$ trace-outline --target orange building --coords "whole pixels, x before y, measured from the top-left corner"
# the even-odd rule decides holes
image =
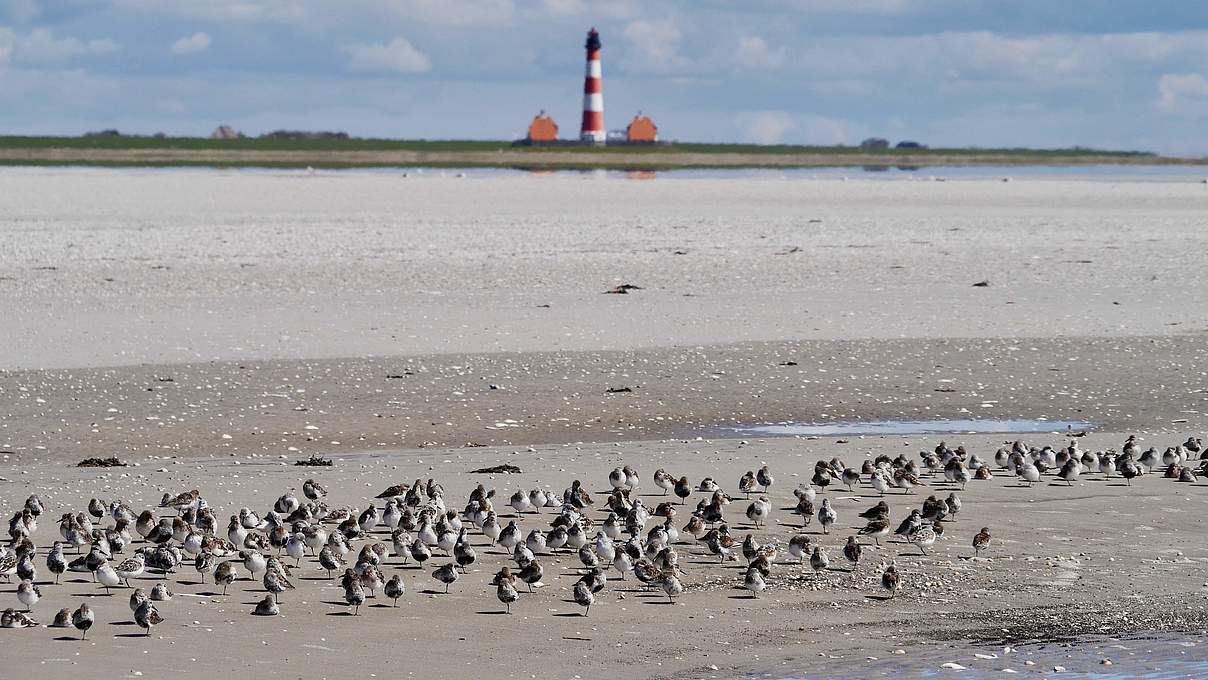
[[[548,143],[557,141],[558,127],[552,118],[547,115],[542,110],[533,120],[528,129],[527,141],[530,143]]]
[[[650,118],[639,113],[627,127],[627,141],[630,143],[653,143],[657,142],[657,127]]]

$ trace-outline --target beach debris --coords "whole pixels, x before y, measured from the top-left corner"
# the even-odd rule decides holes
[[[385,377],[388,379],[403,379],[409,376],[414,375],[414,372],[408,370],[401,373],[387,374]]]
[[[972,284],[973,287],[982,287],[982,288],[991,286],[989,280],[983,280]]]
[[[605,294],[627,294],[632,290],[642,290],[642,287],[632,284],[625,283],[614,287],[614,288],[605,291]]]
[[[943,664],[942,663],[941,668],[952,670],[966,670],[967,668],[959,663],[953,662],[947,662]]]
[[[91,468],[125,467],[127,464],[121,461],[116,457],[101,458],[97,457],[91,457],[81,460],[76,467]]]
[[[313,453],[309,458],[295,461],[295,466],[332,466],[333,462],[329,459]]]
[[[471,469],[470,474],[521,474],[522,470],[518,466],[511,464],[501,464],[494,466],[472,470]]]
[[[789,367],[798,365],[798,362],[790,360],[788,361],[781,362],[776,365],[781,366]]]
[[[622,386],[620,387],[610,387],[606,389],[606,393],[610,394],[627,393],[631,393],[635,390],[627,386]]]

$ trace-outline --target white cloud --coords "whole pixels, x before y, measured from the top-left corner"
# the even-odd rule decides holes
[[[158,13],[217,22],[258,22],[267,21],[284,22],[300,20],[308,16],[310,8],[315,4],[314,0],[112,0],[117,7],[140,13]]]
[[[174,55],[183,55],[199,53],[209,49],[211,42],[211,38],[206,32],[197,32],[190,36],[180,38],[172,44],[169,51]]]
[[[642,19],[629,22],[622,34],[631,47],[626,61],[630,68],[639,68],[643,70],[672,70],[686,66],[689,61],[678,52],[682,35],[675,23],[668,19]]]
[[[1181,109],[1186,100],[1191,100],[1197,103],[1208,103],[1208,80],[1203,75],[1196,73],[1186,74],[1163,74],[1159,79],[1158,83],[1159,97],[1157,103],[1158,107],[1164,110],[1174,112]]]
[[[782,111],[761,111],[757,112],[740,114],[737,118],[736,122],[740,129],[740,137],[745,141],[760,144],[777,144],[783,142],[785,135],[797,126],[792,117],[789,113]]]
[[[355,72],[382,72],[419,73],[429,70],[431,66],[430,59],[404,38],[398,37],[385,44],[351,44],[342,48],[349,56],[348,69]]]
[[[782,46],[774,49],[770,47],[762,37],[756,36],[743,36],[739,38],[739,43],[735,55],[735,60],[742,67],[755,70],[770,70],[778,68],[784,63],[787,50]]]
[[[19,35],[8,29],[0,30],[0,62],[9,61],[34,65],[55,65],[65,63],[77,56],[106,54],[118,50],[118,45],[110,39],[95,39],[86,41],[73,37],[57,38],[46,28],[37,28],[25,35]]]

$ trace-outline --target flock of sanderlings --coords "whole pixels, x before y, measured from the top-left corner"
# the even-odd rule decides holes
[[[511,517],[497,515],[497,493],[478,484],[459,512],[448,508],[444,488],[433,479],[389,487],[366,509],[328,506],[327,491],[312,478],[301,485],[303,499],[288,491],[262,516],[245,506],[229,516],[224,537],[217,514],[198,490],[164,495],[158,509],[176,513],[159,518],[151,508],[137,512],[122,501],[89,500],[86,510],[61,514],[59,536],[38,560],[38,527],[46,506],[35,494],[9,522],[10,544],[0,548],[0,577],[18,577],[16,596],[22,606],[0,613],[0,628],[38,626],[32,615],[44,588],[58,583],[65,572],[88,574],[105,591],[128,587],[134,622],[148,633],[163,620],[158,607],[173,597],[168,578],[190,565],[225,594],[231,585],[244,577],[263,586],[265,594],[251,613],[268,616],[280,614],[280,594],[293,589],[293,569],[318,569],[339,580],[352,614],[379,591],[396,606],[407,590],[398,570],[388,578],[384,571],[438,563],[431,575],[447,593],[478,559],[471,532],[506,550],[516,567],[505,566],[490,580],[505,611],[542,584],[544,559],[551,554],[576,554],[583,566],[571,592],[585,617],[613,571],[623,580],[631,575],[646,588],[660,588],[670,601],[685,591],[687,577],[680,568],[680,551],[701,557],[702,563],[746,560],[740,585],[755,598],[770,585],[772,569],[787,556],[819,573],[832,568],[822,537],[805,533],[814,521],[826,537],[840,520],[826,492],[833,488],[869,488],[883,497],[857,516],[866,523],[840,545],[842,557],[855,571],[868,544],[893,537],[923,557],[963,508],[960,494],[968,483],[1006,473],[1017,476],[1026,487],[1045,478],[1069,484],[1083,475],[1118,476],[1130,485],[1135,477],[1161,471],[1164,477],[1187,483],[1208,472],[1208,453],[1194,437],[1161,453],[1152,447],[1143,451],[1132,436],[1119,451],[1085,452],[1073,441],[1062,449],[1029,447],[1018,441],[997,451],[991,461],[943,443],[915,458],[880,456],[852,469],[837,459],[817,462],[809,482],[794,488],[796,521],[777,523],[782,527],[801,527],[785,542],[758,543],[751,533],[740,539],[731,533],[726,509],[741,493],[747,502],[745,518],[753,530],[768,524],[776,511],[767,495],[776,482],[768,465],[742,474],[730,493],[711,477],[695,483],[659,468],[651,478],[665,499],[651,510],[638,495],[640,476],[628,465],[612,470],[601,503],[576,480],[559,495],[539,489],[515,491],[506,501]],[[949,490],[945,497],[930,496],[893,526],[885,493],[910,494],[919,484]],[[84,638],[96,619],[87,604],[58,611],[50,627],[76,627]],[[892,599],[902,582],[893,557],[881,560],[881,586]],[[971,538],[972,558],[993,547],[989,529],[984,527]],[[700,498],[685,521],[676,519],[694,494]],[[39,561],[55,579],[39,581]],[[154,581],[149,593],[131,581]],[[521,522],[540,526],[524,531]]]

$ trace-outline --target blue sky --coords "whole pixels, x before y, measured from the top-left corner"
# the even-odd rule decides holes
[[[538,109],[550,111],[569,137],[578,129],[585,29],[596,25],[602,33],[606,125],[620,129],[639,109],[654,117],[664,137],[683,140],[850,144],[872,135],[943,145],[1142,148],[1181,154],[1208,154],[1208,3],[1195,0],[96,0],[0,0],[0,133],[71,133],[113,127],[129,132],[201,135],[224,123],[251,134],[279,128],[334,129],[361,136],[445,138],[509,138],[520,135]]]

